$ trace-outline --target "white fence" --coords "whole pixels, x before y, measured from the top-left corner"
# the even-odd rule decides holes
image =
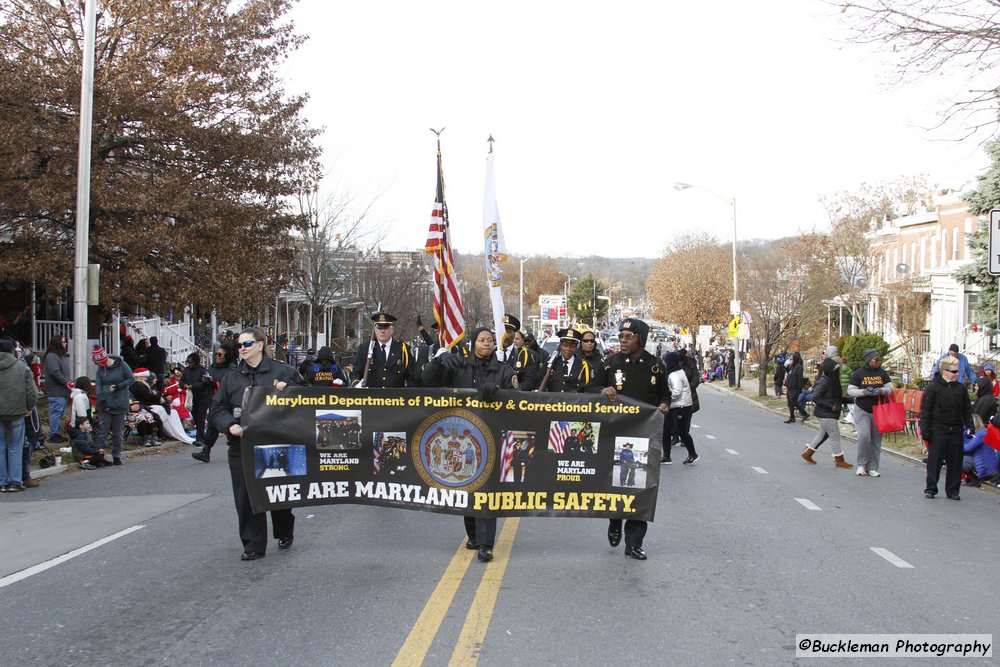
[[[136,343],[143,338],[157,337],[159,345],[168,351],[168,363],[183,363],[189,353],[197,349],[194,339],[193,321],[185,321],[174,323],[169,323],[156,318],[122,320],[126,330],[126,335],[130,335]],[[70,344],[68,348],[73,349],[73,334],[74,322],[68,321],[36,320],[33,333],[32,348],[42,353],[51,337],[58,335],[64,336]],[[104,325],[101,330],[99,341],[104,348],[112,353],[119,354],[121,350],[113,348],[111,325]]]

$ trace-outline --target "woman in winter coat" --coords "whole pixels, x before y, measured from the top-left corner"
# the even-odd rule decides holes
[[[422,379],[424,387],[444,387],[478,389],[480,401],[492,401],[498,389],[518,389],[515,371],[512,367],[499,361],[495,356],[496,341],[492,331],[485,327],[479,327],[472,334],[472,354],[466,358],[452,352],[440,351],[422,369]],[[467,538],[466,548],[478,550],[478,561],[487,562],[493,559],[493,548],[496,536],[496,517],[483,518],[467,516],[464,519]]]
[[[786,376],[785,357],[781,355],[777,355],[774,359],[776,366],[773,378],[774,380],[775,396],[780,398],[783,394],[784,386],[784,381]]]
[[[688,452],[688,457],[682,464],[691,465],[698,461],[699,457],[696,452],[690,431],[692,408],[692,399],[690,386],[685,372],[680,363],[680,356],[675,352],[670,352],[665,355],[664,359],[668,385],[670,392],[670,409],[666,416],[669,430],[671,434],[678,436]],[[668,445],[664,450],[664,464],[670,464],[670,449]],[[668,443],[670,439],[664,438],[664,442]]]
[[[851,468],[852,464],[845,461],[841,445],[841,438],[838,421],[842,407],[842,393],[839,377],[839,364],[832,358],[827,358],[820,364],[821,374],[815,383],[812,400],[815,406],[814,413],[819,423],[819,431],[816,437],[801,455],[809,464],[816,464],[812,456],[824,441],[830,439],[835,466],[841,468]]]
[[[788,371],[786,382],[787,396],[786,398],[789,411],[789,419],[783,423],[795,423],[795,410],[798,409],[801,413],[803,422],[809,417],[809,413],[805,411],[802,407],[798,405],[798,398],[803,388],[804,381],[803,372],[803,364],[801,356],[798,352],[793,352],[791,356],[791,366]]]
[[[976,398],[972,408],[973,413],[979,417],[983,424],[987,424],[997,412],[997,403],[996,398],[993,393],[993,388],[989,378],[985,376],[977,379],[976,386]]]

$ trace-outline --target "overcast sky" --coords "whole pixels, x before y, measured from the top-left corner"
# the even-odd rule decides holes
[[[309,40],[284,68],[289,92],[309,92],[308,118],[323,129],[324,164],[332,171],[331,185],[364,198],[381,193],[374,214],[392,227],[383,249],[413,249],[425,243],[435,185],[435,138],[428,128],[447,128],[441,138],[454,247],[461,252],[482,251],[482,200],[488,135],[495,136],[497,196],[508,249],[512,254],[658,256],[676,234],[699,227],[729,242],[732,237],[729,206],[704,190],[674,191],[676,180],[698,184],[736,201],[739,237],[774,238],[829,224],[818,196],[857,185],[923,173],[940,186],[957,187],[974,179],[989,162],[976,141],[954,143],[962,128],[929,131],[947,95],[962,92],[963,80],[945,75],[923,84],[891,87],[892,71],[880,57],[843,41],[844,29],[828,6],[816,0],[721,1],[712,3],[551,1],[490,3],[405,1],[341,2],[302,0],[291,16]]]

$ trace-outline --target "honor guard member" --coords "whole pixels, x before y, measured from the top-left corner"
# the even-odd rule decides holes
[[[552,357],[541,385],[538,391],[580,393],[584,392],[599,393],[603,387],[598,384],[595,371],[588,362],[576,355],[582,335],[579,331],[571,328],[559,330],[560,345],[557,353]]]
[[[345,384],[341,376],[340,370],[330,347],[322,346],[317,354],[315,360],[306,366],[304,377],[306,384],[313,386],[328,387],[341,386]]]
[[[431,324],[431,328],[433,335],[426,330],[422,323],[420,315],[418,313],[416,320],[419,335],[426,345],[421,347],[417,354],[416,376],[420,377],[423,368],[430,358],[434,356],[441,347],[439,341],[438,335],[439,331],[439,325],[436,320]],[[467,346],[463,344],[457,344],[451,347],[451,352],[458,354],[465,358],[469,357],[469,351]]]
[[[501,359],[516,371],[519,388],[524,391],[532,391],[538,388],[541,379],[536,355],[525,345],[523,335],[520,330],[520,321],[514,315],[504,314],[503,321],[505,330],[503,342],[504,348],[501,355]]]
[[[372,352],[366,381],[363,385],[368,388],[395,388],[411,386],[417,386],[419,380],[415,374],[416,361],[408,345],[392,338],[396,317],[387,313],[379,312],[372,315],[374,326],[374,340],[359,345],[352,373],[352,380],[356,383],[363,379],[370,348]]]
[[[621,324],[619,330],[620,352],[605,357],[597,380],[603,388],[601,392],[614,402],[620,394],[656,407],[665,415],[669,409],[669,390],[663,366],[657,358],[645,349],[649,328],[648,324],[636,318],[626,318]],[[625,545],[625,555],[640,560],[645,560],[647,556],[641,545],[647,530],[646,521],[627,520],[624,527]],[[611,519],[608,530],[608,540],[612,547],[617,547],[622,537],[622,519]]]
[[[454,353],[440,351],[423,369],[422,381],[425,387],[442,387],[478,389],[478,399],[491,403],[499,389],[518,389],[518,380],[514,370],[497,360],[495,337],[489,328],[479,327],[472,334],[473,354],[466,359]],[[492,549],[495,542],[497,521],[495,517],[482,518],[466,516],[464,521],[467,537],[466,548],[478,550],[478,561],[487,562],[493,559]]]
[[[597,335],[595,331],[585,331],[582,335],[579,352],[580,357],[589,363],[596,373],[601,369],[603,360],[598,348],[596,339]]]
[[[218,431],[225,434],[229,445],[228,460],[238,519],[239,530],[244,549],[241,560],[249,561],[264,557],[267,545],[267,516],[263,513],[255,514],[250,503],[241,454],[243,429],[240,424],[244,391],[250,387],[274,387],[280,392],[290,385],[301,385],[303,381],[293,366],[268,358],[264,351],[266,337],[260,328],[246,328],[239,334],[237,347],[240,360],[236,367],[224,375],[212,401],[211,418]],[[293,542],[294,516],[291,509],[271,510],[272,531],[280,549],[289,549]]]

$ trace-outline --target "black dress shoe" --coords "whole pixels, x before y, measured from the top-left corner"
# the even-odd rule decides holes
[[[621,530],[613,526],[609,526],[608,533],[608,540],[611,547],[616,547],[620,544],[622,536]]]
[[[265,557],[265,553],[260,553],[252,551],[248,551],[243,553],[240,557],[241,561],[250,561]]]
[[[211,462],[210,461],[210,450],[206,448],[201,449],[203,450],[197,452],[193,452],[191,455],[193,459],[207,463]]]
[[[291,537],[286,537],[278,539],[278,548],[283,550],[288,549],[292,546],[295,537],[289,536]]]
[[[960,496],[957,494],[949,494],[948,497],[950,499],[958,501],[960,500]]]
[[[473,550],[477,548],[477,545],[474,539],[474,538],[469,537],[465,545],[466,549]]]
[[[793,418],[790,419],[786,420],[783,422],[787,424],[795,423],[795,419]]]
[[[632,547],[626,546],[624,552],[625,556],[630,557],[637,560],[647,560],[647,555],[641,547]]]
[[[931,492],[925,491],[924,493],[924,497],[930,499],[931,499],[935,498],[936,494]]]
[[[493,556],[492,547],[484,545],[478,547],[478,553],[477,557],[480,562],[488,562],[492,560]]]
[[[113,457],[113,465],[118,466],[123,465],[121,457]]]

